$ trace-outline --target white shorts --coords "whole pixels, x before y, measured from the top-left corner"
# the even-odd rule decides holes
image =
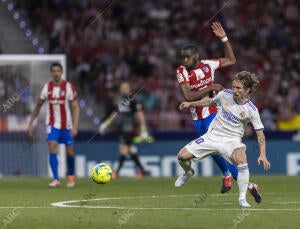
[[[192,154],[196,157],[193,161],[197,161],[202,159],[207,156],[214,154],[217,154],[221,156],[228,162],[233,164],[233,162],[231,159],[231,155],[235,149],[243,147],[246,147],[246,145],[239,141],[225,142],[221,142],[216,139],[212,140],[212,139],[207,137],[207,135],[203,135],[203,136],[193,140],[184,147]]]

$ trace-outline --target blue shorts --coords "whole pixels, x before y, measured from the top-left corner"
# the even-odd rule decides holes
[[[50,141],[54,141],[59,143],[64,144],[67,146],[73,146],[74,144],[74,139],[71,135],[71,130],[69,129],[58,129],[52,126],[48,126],[46,127],[47,139],[45,140]]]
[[[201,136],[206,133],[208,129],[211,122],[212,122],[216,115],[216,113],[212,114],[205,118],[201,120],[194,120],[194,122],[193,123],[196,130],[200,136]]]

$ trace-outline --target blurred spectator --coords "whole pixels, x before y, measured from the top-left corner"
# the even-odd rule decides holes
[[[147,84],[142,91],[138,94],[136,100],[144,105],[145,112],[147,113],[147,111],[155,111],[158,107],[159,103],[159,99],[156,93],[152,92]]]
[[[175,109],[178,107],[173,105],[175,104],[169,103],[166,108],[167,109],[161,109],[159,113],[158,120],[159,124],[159,128],[163,130],[169,130],[167,131],[175,130],[179,130],[181,127],[181,115],[178,109]]]
[[[60,38],[63,34],[67,28],[69,23],[67,17],[66,12],[62,12],[55,20],[53,25],[52,32],[50,36],[49,43],[49,52],[51,53],[55,53],[59,51],[57,50],[60,46]]]
[[[89,80],[89,73],[91,68],[90,63],[86,61],[80,56],[78,56],[77,64],[78,62],[78,64],[75,69],[76,76],[79,83],[79,86],[80,92],[84,93],[84,92],[88,91],[92,91],[92,88],[91,83]]]
[[[234,73],[243,70],[254,71],[261,79],[261,86],[260,90],[253,99],[261,111],[267,129],[274,129],[277,117],[287,117],[293,112],[299,112],[300,68],[300,32],[299,28],[300,14],[300,2],[296,0],[285,1],[281,0],[268,1],[264,4],[258,1],[242,1],[232,0],[228,4],[218,0],[203,0],[200,5],[198,0],[178,1],[165,0],[161,1],[130,0],[116,1],[109,7],[110,1],[55,1],[19,0],[19,6],[27,10],[33,24],[46,34],[49,38],[50,53],[62,52],[67,54],[69,59],[69,68],[75,70],[82,89],[87,88],[85,92],[94,95],[94,100],[103,105],[107,90],[118,86],[122,80],[129,80],[138,86],[146,84],[150,87],[139,96],[145,103],[145,107],[154,117],[148,117],[154,120],[159,116],[160,110],[174,114],[178,111],[174,106],[168,106],[171,98],[174,105],[182,100],[179,89],[174,86],[176,82],[175,68],[181,60],[176,57],[185,43],[194,43],[199,46],[200,56],[206,57],[221,56],[222,44],[212,34],[209,23],[211,18],[221,21],[228,34],[236,53],[237,62],[233,67],[225,69],[216,74],[216,83],[221,83],[226,88],[231,88],[230,83]],[[268,104],[275,104],[279,109],[274,109]],[[224,9],[217,14],[220,9]]]
[[[271,99],[266,99],[263,105],[263,107],[260,112],[260,116],[265,129],[266,130],[275,130],[276,128],[276,118],[274,114],[276,111],[273,106],[274,106],[274,104]]]

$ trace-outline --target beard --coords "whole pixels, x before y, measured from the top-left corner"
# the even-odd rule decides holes
[[[191,65],[184,65],[187,70],[190,71],[192,69],[197,67],[198,65],[198,59],[194,59]]]

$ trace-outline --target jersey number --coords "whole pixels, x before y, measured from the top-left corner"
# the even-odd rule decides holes
[[[200,137],[196,139],[195,142],[196,144],[200,144],[200,143],[204,142],[204,139],[201,137]]]

